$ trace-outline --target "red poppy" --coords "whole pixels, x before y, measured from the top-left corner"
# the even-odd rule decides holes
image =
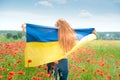
[[[18,63],[23,62],[20,60],[15,61]]]
[[[45,76],[45,72],[40,72],[40,76]]]
[[[37,80],[37,77],[36,76],[32,76],[32,80]]]
[[[52,66],[52,69],[55,69],[56,67],[57,66]]]
[[[40,65],[38,66],[37,67],[37,68],[41,68],[41,65]]]
[[[4,76],[0,75],[0,79],[4,78],[2,77]]]
[[[44,67],[44,70],[48,70],[48,68],[46,64]]]
[[[111,79],[112,77],[113,76],[110,75],[106,76],[106,79]]]
[[[47,75],[46,73],[46,76],[47,78],[51,76],[52,75],[48,73]]]
[[[120,77],[120,72],[116,75],[119,77]]]
[[[38,78],[37,80],[42,80],[42,78]]]
[[[28,60],[28,63],[31,63],[32,61],[33,60]]]
[[[22,71],[18,71],[17,74],[25,75],[24,74],[26,73]]]
[[[16,73],[12,71],[8,73],[10,74],[8,75],[15,75]]]

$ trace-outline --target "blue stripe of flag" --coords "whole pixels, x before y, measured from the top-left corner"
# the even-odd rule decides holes
[[[30,24],[26,24],[26,42],[51,42],[58,41],[58,29],[55,27],[46,26],[40,25]],[[79,40],[85,36],[89,34],[91,34],[94,29],[95,28],[82,28],[80,29],[74,29],[76,33],[76,39],[80,39]]]

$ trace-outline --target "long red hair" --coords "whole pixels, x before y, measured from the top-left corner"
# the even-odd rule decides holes
[[[68,22],[62,19],[59,19],[56,23],[56,27],[58,27],[58,40],[60,47],[61,49],[62,47],[62,49],[65,53],[72,49],[75,44],[75,36],[76,38],[74,30],[71,28]]]

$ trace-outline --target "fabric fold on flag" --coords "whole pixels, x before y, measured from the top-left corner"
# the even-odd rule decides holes
[[[30,24],[27,23],[26,26],[26,38],[25,55],[25,67],[33,67],[45,64],[59,60],[63,58],[65,58],[77,49],[81,47],[85,44],[91,41],[92,40],[96,39],[96,35],[91,33],[95,30],[94,28],[74,29],[76,33],[76,45],[73,47],[74,48],[66,53],[64,53],[62,49],[60,47],[58,41],[58,29],[53,27],[40,25]]]

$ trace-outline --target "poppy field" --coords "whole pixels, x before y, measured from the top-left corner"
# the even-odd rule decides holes
[[[69,62],[69,71],[68,80],[120,80],[120,41],[110,40],[94,40],[80,48],[68,56]],[[25,42],[23,41],[19,41],[15,42],[0,42],[0,80],[54,80],[53,77],[53,76],[50,72],[48,75],[47,70],[48,69],[46,65],[41,65],[34,67],[24,67],[24,54]],[[32,62],[30,59],[28,62]],[[57,64],[57,61],[54,63]],[[53,68],[55,68],[54,65]]]

